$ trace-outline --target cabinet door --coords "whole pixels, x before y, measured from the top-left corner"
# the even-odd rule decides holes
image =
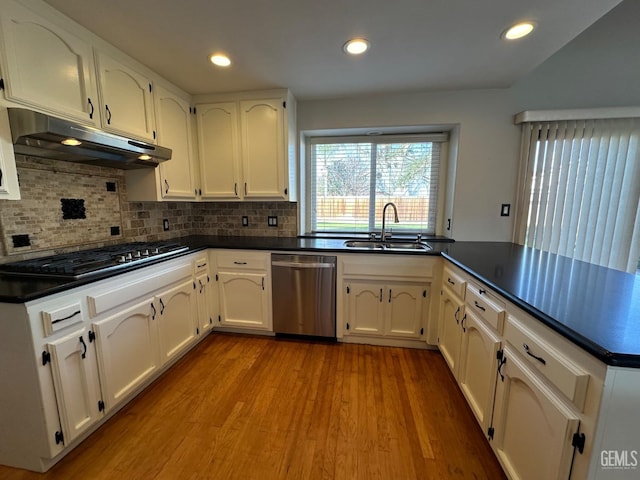
[[[243,181],[243,193],[245,198],[286,198],[285,187],[286,144],[285,137],[283,105],[282,99],[271,99],[267,100],[240,101],[241,119],[241,142]]]
[[[11,134],[8,119],[7,109],[0,105],[0,200],[20,200],[20,192],[19,187]]]
[[[500,338],[477,317],[471,310],[467,309],[461,322],[462,332],[462,342],[458,372],[458,383],[479,423],[485,433],[490,426],[495,392],[497,368],[497,353],[500,348]]]
[[[496,393],[496,400],[493,424],[494,430],[494,448],[510,478],[523,480],[556,479],[568,479],[573,453],[572,438],[579,425],[579,420],[576,414],[570,409],[520,360],[515,352],[506,345],[503,358],[507,361],[501,366]]]
[[[136,305],[115,314],[105,319],[94,323],[98,350],[98,361],[105,402],[107,410],[121,402],[138,387],[153,375],[159,367],[159,360],[157,327],[156,323],[159,312],[154,304],[153,299],[149,298]]]
[[[159,169],[162,198],[196,198],[193,165],[192,137],[190,107],[188,103],[160,86],[156,86],[154,94],[157,118],[157,140],[159,144],[172,149],[172,155],[171,159],[160,164]]]
[[[426,286],[416,285],[396,284],[386,285],[383,301],[385,308],[385,335],[399,337],[420,338],[423,332],[424,318],[426,307],[427,290]]]
[[[239,162],[238,119],[236,102],[197,105],[197,116],[199,155],[201,168],[202,198],[223,199],[236,199],[241,198],[242,189],[239,184],[240,172]]]
[[[48,350],[51,355],[51,365],[58,409],[65,444],[68,444],[85,431],[103,416],[103,409],[100,405],[101,397],[95,352],[95,347],[91,342],[87,328],[82,328],[63,338],[54,341],[48,344]]]
[[[38,108],[60,116],[72,118],[90,124],[97,124],[97,91],[94,70],[93,54],[91,46],[60,28],[15,3],[4,2],[2,8],[2,43],[3,49],[1,57],[4,61],[2,70],[4,77],[6,98],[16,102]]]
[[[158,311],[157,317],[161,359],[161,364],[164,364],[185,350],[196,338],[196,327],[194,323],[196,316],[196,300],[193,280],[190,278],[156,296]]]
[[[458,361],[460,351],[462,330],[460,326],[460,322],[464,314],[464,306],[457,298],[446,289],[443,289],[440,297],[439,314],[438,346],[444,358],[454,375],[457,376]]]
[[[378,282],[350,282],[346,285],[347,301],[347,323],[345,332],[355,334],[363,334],[380,336],[384,334],[384,309],[383,298],[385,293],[385,289],[384,285]]]
[[[151,82],[148,78],[124,65],[104,53],[98,52],[97,56],[101,102],[101,112],[102,126],[106,130],[146,140],[155,143],[155,129]]]
[[[220,322],[222,326],[244,327],[265,329],[270,328],[269,321],[269,300],[265,290],[266,274],[262,273],[234,272],[219,272],[220,304],[221,315]]]
[[[213,326],[212,295],[212,286],[208,272],[206,271],[196,276],[197,301],[198,313],[198,331],[199,335],[203,335]]]

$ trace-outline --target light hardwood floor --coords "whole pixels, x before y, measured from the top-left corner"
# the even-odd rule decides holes
[[[120,479],[403,479],[505,479],[503,473],[439,352],[347,344],[333,344],[214,333],[44,475],[0,466],[0,479],[63,479],[67,480]]]

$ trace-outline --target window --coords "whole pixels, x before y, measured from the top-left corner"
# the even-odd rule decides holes
[[[388,212],[387,226],[395,233],[411,233],[436,234],[441,149],[447,137],[444,133],[409,137],[403,136],[311,138],[308,143],[310,177],[308,201],[307,233],[363,233],[381,230],[383,206],[392,201],[397,207],[400,224],[393,223],[392,214]]]
[[[525,123],[523,127],[523,195],[519,202],[516,240],[525,245],[581,260],[633,273],[637,271],[640,249],[640,119],[601,120]]]

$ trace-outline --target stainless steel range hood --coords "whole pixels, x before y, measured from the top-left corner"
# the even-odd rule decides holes
[[[171,149],[112,134],[90,127],[22,108],[7,108],[15,153],[24,155],[123,169],[152,168],[171,158]],[[60,142],[73,138],[79,142],[77,146],[66,145]]]

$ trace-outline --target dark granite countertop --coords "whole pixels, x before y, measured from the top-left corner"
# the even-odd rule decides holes
[[[459,242],[451,243],[424,239],[434,247],[429,252],[415,251],[402,252],[403,255],[442,255],[554,330],[599,359],[609,365],[640,368],[640,276],[609,269],[509,243],[489,242]],[[187,254],[209,248],[247,249],[274,251],[297,251],[374,254],[398,254],[397,251],[362,251],[349,249],[344,246],[344,239],[328,238],[191,236],[175,239],[189,246]],[[144,267],[148,264],[82,280],[20,278],[0,275],[0,302],[22,303],[122,273]]]
[[[176,238],[168,240],[178,242],[188,246],[190,250],[169,258],[174,258],[208,248],[243,249],[277,251],[345,252],[367,254],[373,253],[380,254],[427,255],[440,255],[444,244],[440,239],[431,244],[434,248],[429,251],[373,251],[348,249],[344,245],[344,239],[332,238],[276,237],[251,237],[211,236],[203,235]],[[139,265],[134,265],[130,268],[125,268],[77,280],[60,278],[44,278],[11,276],[0,274],[0,302],[11,303],[23,303],[67,290],[99,280],[135,270],[167,260],[162,258],[156,262],[152,261]]]
[[[640,276],[610,269],[510,243],[482,242],[457,242],[448,245],[443,256],[484,283],[527,312],[602,361],[610,365],[640,368]]]

